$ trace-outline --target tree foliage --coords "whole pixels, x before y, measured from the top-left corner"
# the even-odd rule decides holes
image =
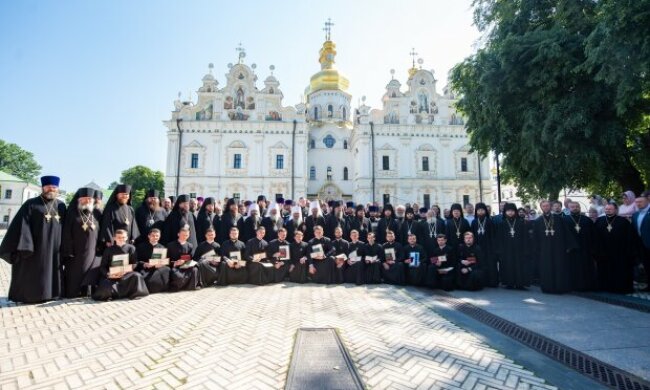
[[[33,153],[30,152],[23,149],[17,145],[0,140],[0,170],[30,182],[36,182],[41,170],[41,166],[35,161]]]
[[[467,127],[472,148],[482,154],[496,152],[502,155],[503,179],[515,182],[524,195],[555,199],[562,188],[607,188],[613,181],[618,187],[640,191],[644,186],[640,171],[631,154],[634,145],[630,142],[632,135],[640,130],[617,104],[619,84],[607,81],[599,72],[605,72],[594,64],[600,60],[590,58],[588,49],[602,23],[606,23],[602,8],[614,1],[573,0],[474,0],[475,23],[484,34],[484,45],[473,55],[454,67],[451,73],[451,85],[460,95],[458,107],[467,117]]]
[[[149,189],[153,189],[158,190],[162,195],[164,187],[164,174],[160,171],[156,171],[144,166],[138,165],[123,171],[121,175],[120,182],[132,186],[132,203],[136,205],[142,202],[146,193]]]

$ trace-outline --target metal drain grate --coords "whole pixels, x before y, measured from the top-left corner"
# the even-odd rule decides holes
[[[471,304],[441,292],[436,292],[436,299],[473,318],[528,346],[573,369],[613,389],[628,390],[650,390],[650,382],[585,354],[497,316]]]

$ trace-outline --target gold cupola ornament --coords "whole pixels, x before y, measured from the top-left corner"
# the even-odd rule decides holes
[[[322,47],[319,52],[319,61],[321,65],[321,71],[313,75],[310,80],[310,85],[308,93],[311,93],[322,90],[337,90],[346,91],[349,86],[349,80],[340,74],[335,67],[336,45],[331,39],[331,26],[334,25],[329,18],[323,30],[326,32],[326,39]]]

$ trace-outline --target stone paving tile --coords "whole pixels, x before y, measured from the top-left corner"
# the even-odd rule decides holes
[[[27,306],[11,304],[4,299],[0,313],[0,389],[72,388],[187,389],[210,388],[248,389],[278,389],[284,387],[296,329],[300,327],[333,327],[338,329],[366,385],[374,389],[532,389],[551,389],[544,380],[504,356],[483,341],[446,320],[398,288],[383,285],[363,287],[278,284],[264,287],[240,286],[213,288],[173,294],[156,294],[140,300],[99,303],[81,299]],[[3,263],[0,267],[0,296],[6,296],[8,266]]]

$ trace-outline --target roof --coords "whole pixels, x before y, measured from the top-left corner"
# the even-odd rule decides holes
[[[0,181],[18,182],[29,183],[28,181],[22,179],[2,171],[0,171]]]

